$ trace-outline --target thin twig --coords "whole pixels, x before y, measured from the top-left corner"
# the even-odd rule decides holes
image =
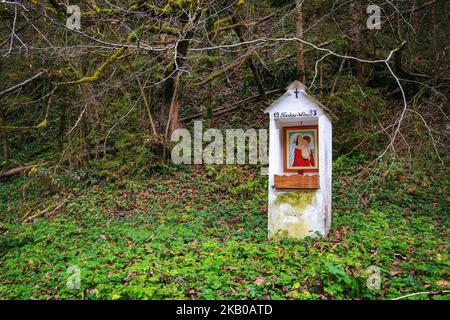
[[[437,291],[433,291],[423,292],[418,292],[410,294],[409,294],[395,298],[391,299],[392,300],[398,300],[409,297],[423,294],[432,295],[436,295],[450,293],[450,290],[441,290]]]

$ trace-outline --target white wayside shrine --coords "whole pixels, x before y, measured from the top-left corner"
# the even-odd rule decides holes
[[[269,142],[269,166],[268,170],[269,178],[268,221],[269,237],[278,236],[301,238],[308,236],[323,235],[327,234],[330,228],[331,220],[331,187],[332,165],[332,125],[326,107],[306,93],[304,84],[296,80],[287,88],[287,92],[264,111],[270,115]]]

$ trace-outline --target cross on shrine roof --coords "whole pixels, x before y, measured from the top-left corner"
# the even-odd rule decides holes
[[[304,92],[306,91],[306,86],[302,83],[299,81],[297,80],[293,82],[287,87],[287,90],[295,91],[295,89],[297,89]]]
[[[334,118],[337,119],[337,118],[327,107],[317,100],[311,95],[306,92],[307,87],[300,81],[296,80],[289,85],[285,94],[275,101],[272,105],[265,109],[265,112],[268,113],[279,105],[285,99],[290,96],[294,95],[295,99],[301,100],[302,99],[307,99],[317,106],[320,109],[324,110],[325,114],[329,115]]]

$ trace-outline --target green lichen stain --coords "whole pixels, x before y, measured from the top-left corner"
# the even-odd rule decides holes
[[[309,231],[305,224],[304,220],[300,219],[298,223],[294,224],[295,223],[288,223],[287,222],[285,231],[287,231],[287,237],[303,238],[309,235]]]
[[[300,239],[310,235],[309,229],[310,229],[303,218],[303,212],[308,206],[313,204],[316,193],[315,191],[299,191],[297,192],[290,192],[278,194],[269,209],[270,213],[269,222],[269,228],[271,237],[291,237]],[[283,222],[284,218],[289,216],[298,218],[298,222]],[[281,209],[281,205],[286,205],[289,207]]]
[[[305,237],[310,235],[309,231],[303,220],[304,219],[300,219],[298,223],[287,223],[282,227],[284,228],[277,228],[273,226],[272,227],[271,238],[287,237],[301,239]]]
[[[276,199],[274,202],[275,205],[280,205],[285,204],[289,205],[299,211],[303,211],[307,206],[312,204],[313,199],[316,193],[315,191],[300,191],[296,192],[289,192],[277,195]]]

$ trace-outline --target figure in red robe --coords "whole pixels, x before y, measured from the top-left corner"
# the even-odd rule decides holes
[[[294,148],[294,159],[292,165],[294,167],[314,167],[314,159],[312,151],[310,146],[311,138],[308,136],[302,136],[298,135],[296,139],[296,144]],[[302,175],[304,170],[299,170],[298,173]]]

